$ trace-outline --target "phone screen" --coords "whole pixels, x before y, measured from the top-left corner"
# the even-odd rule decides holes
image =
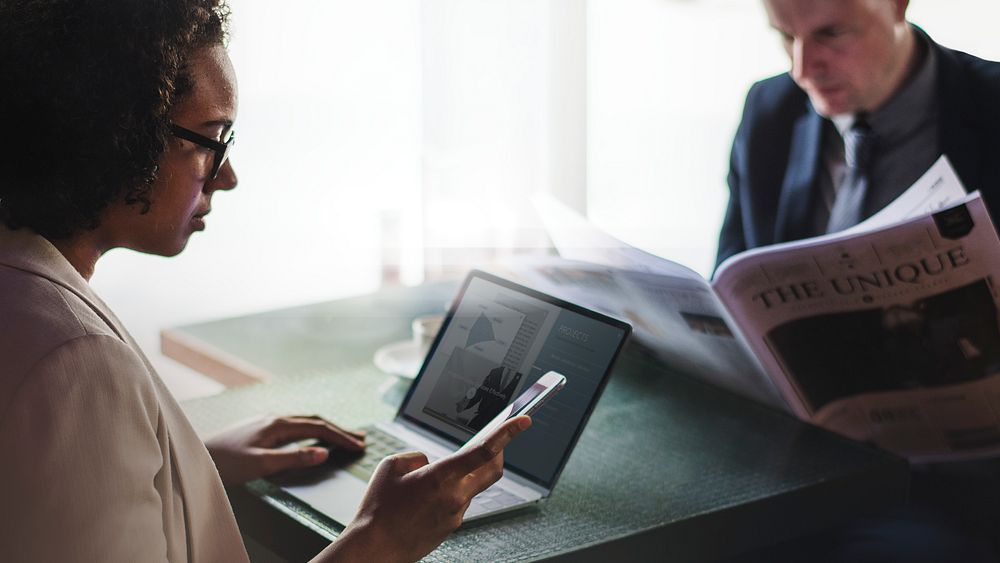
[[[538,382],[536,382],[526,391],[519,396],[514,402],[510,414],[507,416],[507,420],[518,415],[524,407],[528,405],[532,400],[546,390],[546,386]]]
[[[531,414],[546,401],[548,397],[560,390],[565,383],[565,377],[555,372],[549,372],[533,384],[516,398],[513,403],[505,407],[474,436],[466,442],[462,449],[466,448],[473,444],[483,441],[498,427],[508,420],[522,414]]]

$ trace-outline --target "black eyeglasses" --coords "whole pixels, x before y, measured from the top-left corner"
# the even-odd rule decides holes
[[[209,178],[215,180],[222,166],[226,161],[233,146],[235,141],[235,134],[232,128],[228,129],[224,134],[221,142],[175,124],[171,124],[171,130],[174,136],[194,143],[214,151],[214,159]]]

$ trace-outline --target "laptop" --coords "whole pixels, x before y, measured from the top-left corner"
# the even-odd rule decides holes
[[[334,452],[323,467],[271,479],[284,491],[345,526],[355,517],[372,473],[381,459],[396,452],[420,450],[432,461],[453,453],[521,393],[551,369],[566,376],[566,386],[534,414],[532,427],[517,437],[505,450],[504,477],[473,500],[462,521],[469,521],[528,506],[549,496],[609,378],[613,366],[632,328],[626,323],[481,271],[474,270],[468,275],[422,365],[393,421],[366,428],[366,450],[363,455]]]

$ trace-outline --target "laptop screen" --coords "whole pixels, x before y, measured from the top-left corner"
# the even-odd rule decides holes
[[[630,329],[628,324],[482,272],[474,271],[467,278],[399,412],[399,416],[461,444],[550,369],[565,375],[568,383],[533,416],[533,426],[505,449],[505,466],[547,488],[555,482],[600,395]]]

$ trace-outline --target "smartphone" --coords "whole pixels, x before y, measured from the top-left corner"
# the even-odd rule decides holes
[[[508,420],[522,414],[530,416],[538,410],[548,399],[565,386],[566,378],[562,375],[554,371],[550,371],[545,374],[508,405],[470,439],[466,443],[461,449],[464,450],[472,445],[480,443],[498,427]]]

